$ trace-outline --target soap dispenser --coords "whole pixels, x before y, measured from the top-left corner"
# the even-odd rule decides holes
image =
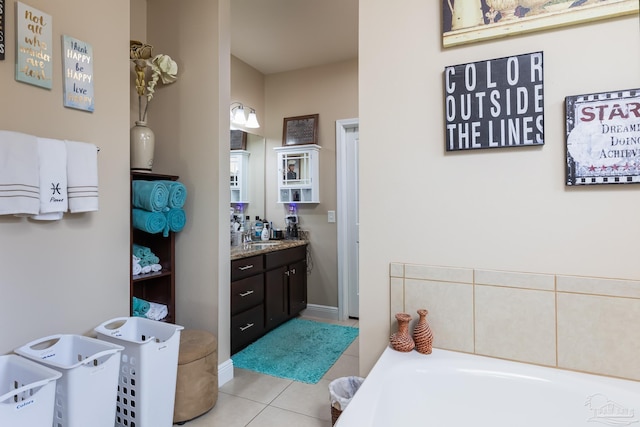
[[[270,237],[269,226],[270,225],[266,222],[264,222],[262,231],[261,236],[261,240],[264,241],[268,241]]]

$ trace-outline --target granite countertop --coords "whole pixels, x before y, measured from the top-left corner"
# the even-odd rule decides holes
[[[230,258],[232,261],[238,259],[285,249],[306,245],[308,244],[308,240],[270,240],[265,242],[261,241],[257,241],[250,243],[231,247]],[[265,243],[269,246],[259,246]]]

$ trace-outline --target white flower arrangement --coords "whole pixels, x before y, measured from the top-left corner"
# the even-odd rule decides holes
[[[131,40],[130,45],[130,58],[134,65],[134,70],[136,74],[136,91],[138,95],[139,107],[139,121],[146,122],[147,111],[149,103],[154,95],[156,87],[159,81],[163,84],[171,84],[177,80],[178,68],[176,63],[169,55],[163,54],[159,54],[152,57],[152,46],[135,40]],[[144,109],[142,107],[142,98],[146,98]]]

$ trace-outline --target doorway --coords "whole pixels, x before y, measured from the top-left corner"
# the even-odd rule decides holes
[[[340,321],[349,318],[359,318],[359,220],[358,203],[359,187],[358,183],[359,147],[359,119],[336,120],[336,150],[337,190],[337,225],[338,283],[338,308]]]

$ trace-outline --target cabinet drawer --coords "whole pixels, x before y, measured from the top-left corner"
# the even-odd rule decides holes
[[[262,304],[251,309],[231,317],[231,352],[232,354],[238,351],[262,335],[264,331],[264,310]]]
[[[272,252],[265,254],[265,268],[269,269],[292,263],[297,261],[306,259],[306,245],[296,247]]]
[[[250,257],[234,260],[231,263],[231,280],[232,282],[255,274],[260,273],[264,270],[264,264],[262,255],[258,255]]]
[[[234,315],[262,303],[264,299],[264,283],[263,274],[258,274],[246,278],[235,281],[231,283],[231,314]]]

